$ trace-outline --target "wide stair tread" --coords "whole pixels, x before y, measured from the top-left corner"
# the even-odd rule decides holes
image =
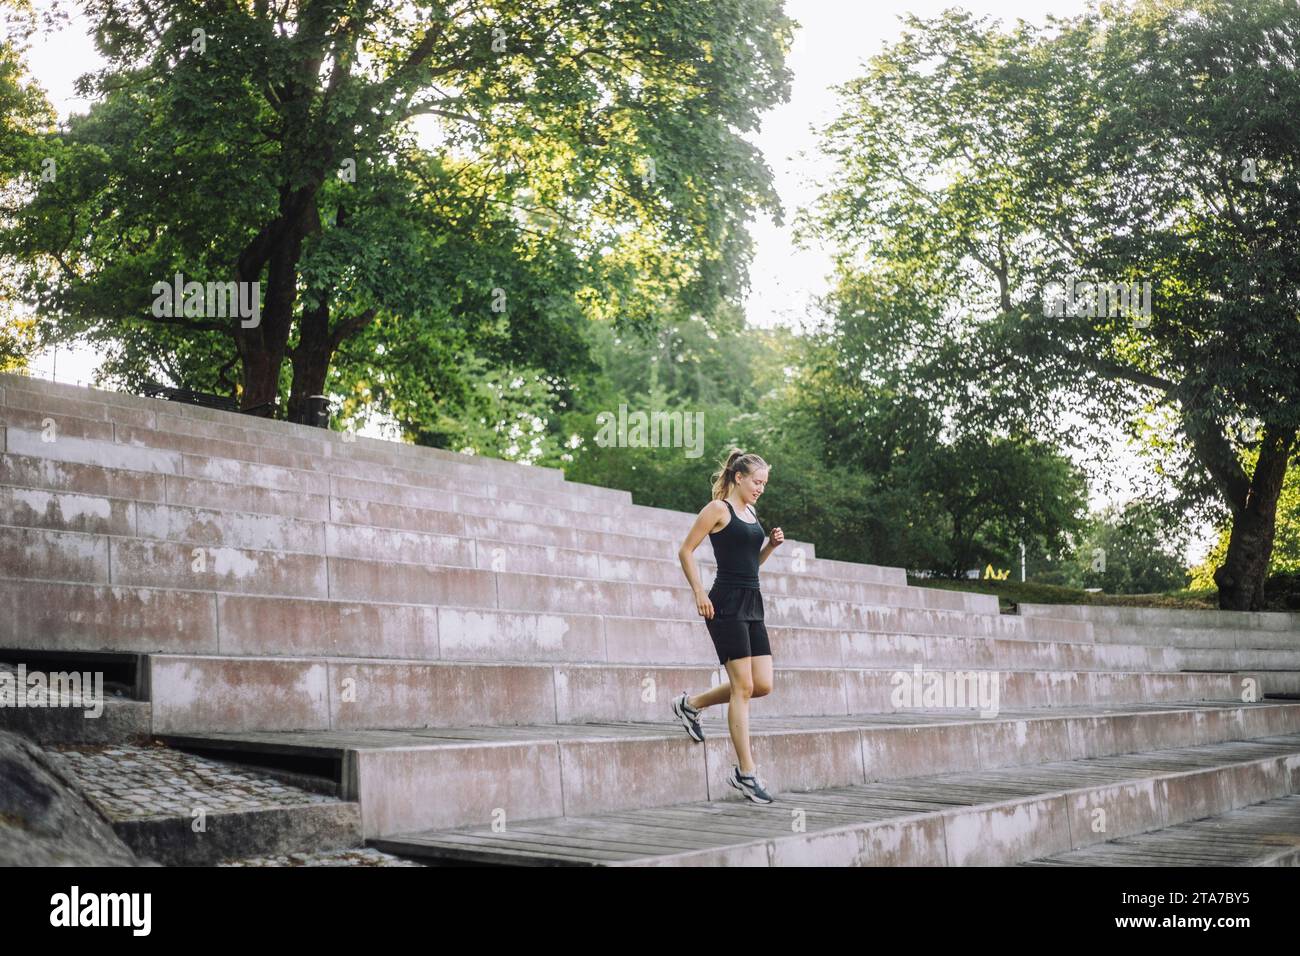
[[[597,865],[649,863],[677,854],[800,838],[791,832],[791,809],[803,810],[807,834],[843,827],[1016,802],[1089,787],[1108,786],[1300,753],[1300,733],[1248,740],[993,770],[922,777],[817,790],[777,793],[774,804],[698,801],[662,807],[578,817],[559,817],[513,822],[501,833],[486,825],[426,831],[367,841],[371,845],[388,852],[520,865]]]
[[[1152,866],[1171,867],[1238,866],[1300,866],[1300,795],[1293,794],[1214,816],[1055,855],[1022,862],[1019,866],[1061,866],[1112,867]]]
[[[158,738],[175,745],[198,742],[221,742],[268,749],[306,749],[335,752],[350,749],[450,745],[474,742],[512,743],[526,741],[672,737],[685,739],[681,726],[671,721],[590,721],[586,722],[489,725],[388,729],[244,731],[158,734]],[[977,713],[947,710],[808,716],[765,717],[750,715],[750,735],[787,732],[795,733],[891,726],[921,726],[1027,720],[1156,713],[1178,711],[1235,709],[1264,706],[1286,706],[1288,702],[1267,700],[1251,703],[1201,700],[1044,708],[1001,709],[995,718],[980,717]],[[714,737],[728,734],[724,718],[709,713],[700,722]]]

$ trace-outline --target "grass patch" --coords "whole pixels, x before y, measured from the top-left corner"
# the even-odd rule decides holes
[[[1181,590],[1155,594],[1125,595],[1094,593],[1076,589],[1030,582],[982,580],[957,580],[913,577],[908,575],[908,585],[996,595],[1002,612],[1014,612],[1020,603],[1043,604],[1101,605],[1166,608],[1213,609],[1218,607],[1217,590]]]

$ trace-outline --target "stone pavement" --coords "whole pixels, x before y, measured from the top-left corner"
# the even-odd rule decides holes
[[[329,866],[378,867],[419,867],[423,864],[370,848],[354,848],[313,853],[293,853],[285,855],[254,857],[223,862],[215,865],[225,867]]]
[[[78,779],[89,798],[113,821],[161,816],[192,815],[196,808],[209,812],[247,811],[339,802],[335,797],[312,793],[265,775],[224,765],[220,762],[161,746],[107,746],[48,747]]]

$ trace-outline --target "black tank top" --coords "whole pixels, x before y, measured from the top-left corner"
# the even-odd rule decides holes
[[[761,525],[757,520],[750,522],[739,519],[729,501],[723,499],[731,515],[729,523],[719,531],[709,533],[718,569],[714,582],[713,588],[759,588],[759,556],[765,535]]]

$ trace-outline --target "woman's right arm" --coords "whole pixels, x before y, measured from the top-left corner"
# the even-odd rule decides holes
[[[713,615],[713,606],[701,584],[697,565],[694,558],[694,551],[719,520],[718,513],[720,502],[715,500],[704,507],[697,517],[679,551],[679,559],[686,577],[694,594],[699,614],[707,619],[711,619]]]

